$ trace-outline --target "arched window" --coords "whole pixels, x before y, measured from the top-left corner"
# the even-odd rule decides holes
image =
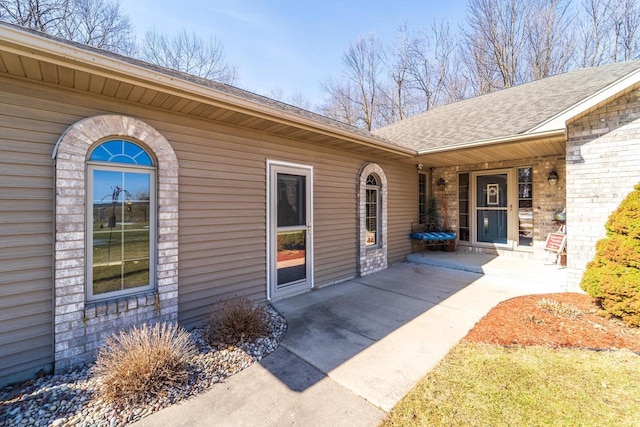
[[[87,165],[87,248],[87,300],[94,300],[112,297],[154,288],[155,282],[155,237],[157,232],[155,216],[156,208],[156,169],[151,155],[141,146],[131,141],[116,139],[103,142],[91,149]]]
[[[379,245],[380,241],[380,237],[379,232],[380,228],[380,218],[381,220],[380,209],[381,205],[380,200],[381,195],[379,181],[377,177],[373,174],[368,174],[366,181],[366,215],[365,219],[366,227],[366,231],[365,246],[369,247]]]

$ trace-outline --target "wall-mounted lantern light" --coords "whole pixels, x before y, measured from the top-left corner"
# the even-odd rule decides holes
[[[558,175],[556,171],[554,170],[553,170],[549,173],[548,178],[548,180],[549,184],[553,186],[557,185],[558,179]]]
[[[423,170],[424,165],[422,163],[418,163],[417,165],[417,169],[419,170]]]
[[[440,189],[444,189],[445,185],[446,187],[446,183],[444,179],[442,177],[438,179],[437,184],[437,185]]]

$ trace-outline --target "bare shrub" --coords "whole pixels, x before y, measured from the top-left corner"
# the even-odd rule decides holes
[[[213,345],[223,344],[228,345],[234,345],[246,341],[253,341],[260,337],[265,336],[268,332],[268,315],[266,309],[261,305],[254,305],[247,297],[237,297],[222,301],[213,305],[207,321],[207,340]]]
[[[537,307],[544,310],[556,315],[562,315],[567,316],[571,318],[576,318],[582,316],[582,311],[578,308],[566,303],[561,303],[555,300],[551,299],[544,298],[537,301],[536,304]]]
[[[146,401],[149,397],[168,392],[172,387],[184,383],[188,376],[188,363],[196,351],[186,331],[176,324],[158,323],[151,325],[144,324],[139,328],[135,327],[128,331],[113,335],[105,340],[105,344],[101,347],[93,370],[95,375],[102,378],[99,394],[105,401],[133,404]]]

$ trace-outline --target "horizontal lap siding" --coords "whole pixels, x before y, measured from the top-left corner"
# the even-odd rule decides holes
[[[296,141],[287,141],[272,136],[195,121],[166,127],[161,132],[174,144],[180,163],[180,320],[188,324],[196,322],[206,314],[212,301],[240,294],[259,299],[266,298],[266,160],[271,159],[314,166],[314,229],[315,281],[318,286],[355,276],[355,176],[364,159],[354,158],[351,154]]]
[[[0,79],[0,89],[5,89],[1,100],[3,136],[7,125],[13,121],[25,130],[11,128],[8,132],[16,139],[29,134],[24,156],[20,156],[21,141],[2,142],[12,146],[12,162],[22,159],[29,169],[9,165],[30,189],[35,198],[21,198],[22,208],[3,207],[3,215],[14,215],[12,246],[35,245],[36,252],[26,249],[19,249],[27,258],[20,261],[22,266],[36,267],[41,275],[31,279],[39,283],[39,290],[32,290],[50,307],[39,323],[50,325],[52,203],[51,199],[52,175],[50,156],[57,139],[66,128],[78,120],[97,114],[118,113],[138,117],[157,129],[174,146],[180,166],[179,219],[179,318],[182,323],[191,324],[200,321],[214,301],[240,294],[259,300],[266,298],[266,160],[272,159],[314,166],[314,225],[315,283],[319,286],[356,276],[356,181],[358,170],[367,161],[378,162],[385,170],[389,187],[389,262],[402,261],[410,248],[406,236],[409,225],[415,214],[415,172],[405,164],[385,162],[348,152],[291,140],[134,105],[44,86],[38,87]],[[14,235],[31,229],[34,235]],[[47,333],[45,342],[50,346],[51,333]],[[1,186],[1,194],[14,191]],[[12,107],[15,117],[5,117]],[[33,227],[24,227],[24,221],[33,222]],[[24,210],[30,213],[23,218],[18,213]],[[0,333],[5,330],[0,318]],[[21,294],[19,286],[13,292]]]
[[[22,380],[42,368],[49,369],[52,363],[52,279],[53,191],[51,151],[62,127],[47,120],[50,112],[11,105],[23,97],[5,91],[8,82],[0,80],[0,180],[0,303],[0,387],[9,382]]]
[[[415,221],[418,215],[417,198],[418,189],[417,184],[418,179],[416,166],[412,163],[403,164],[393,163],[389,164],[383,163],[381,165],[385,171],[388,183],[388,263],[394,263],[406,261],[406,255],[411,252],[411,244],[408,236],[411,230],[411,223]]]

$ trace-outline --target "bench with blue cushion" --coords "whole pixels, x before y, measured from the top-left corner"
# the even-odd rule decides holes
[[[456,233],[449,231],[435,231],[437,227],[432,223],[429,222],[425,223],[412,223],[412,231],[409,236],[412,241],[412,252],[415,252],[415,246],[420,244],[423,252],[427,246],[445,245],[447,244],[454,243],[456,239]]]

